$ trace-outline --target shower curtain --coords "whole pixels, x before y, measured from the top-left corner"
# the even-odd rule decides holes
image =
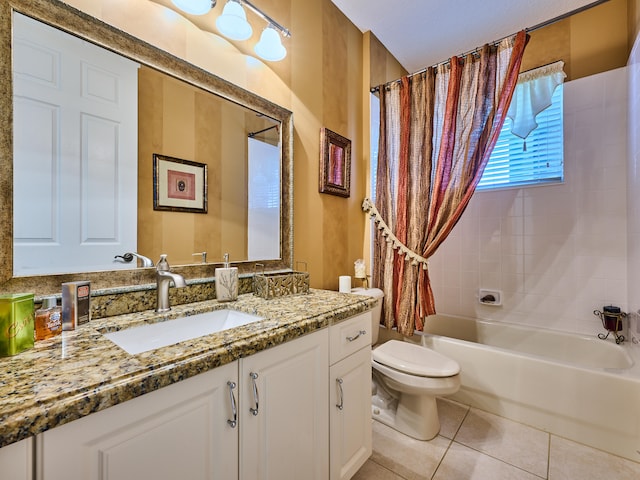
[[[380,87],[380,129],[375,203],[365,198],[363,208],[377,224],[374,246],[373,284],[382,288],[385,294],[384,323],[388,328],[395,327],[404,335],[413,335],[414,329],[422,331],[425,317],[435,314],[435,305],[428,272],[428,259],[452,230],[466,207],[480,179],[500,132],[515,88],[528,35],[523,31],[492,46],[486,45],[477,51],[462,58],[452,57],[449,62]]]

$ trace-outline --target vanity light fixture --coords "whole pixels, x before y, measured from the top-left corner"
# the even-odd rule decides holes
[[[291,35],[290,31],[271,18],[248,0],[227,0],[222,12],[215,21],[219,33],[232,40],[241,41],[251,37],[253,30],[246,17],[245,6],[262,19],[267,22],[267,26],[263,31],[259,41],[254,48],[255,53],[261,58],[268,61],[279,61],[286,57],[287,49],[283,46],[280,35],[288,39]],[[217,0],[171,0],[176,7],[189,14],[202,15],[207,13],[216,6]]]
[[[278,23],[262,11],[257,7],[247,0],[228,0],[221,15],[216,19],[216,26],[220,33],[233,40],[246,40],[252,35],[253,31],[246,18],[245,6],[259,17],[267,22],[267,26],[262,33],[259,42],[255,45],[254,50],[259,57],[268,61],[278,61],[284,59],[287,53],[286,49],[282,44],[280,35],[287,38],[291,36],[290,31]]]
[[[287,51],[285,47],[283,46],[278,32],[272,25],[268,25],[262,32],[259,42],[255,45],[254,50],[258,56],[267,61],[279,61],[285,58]]]
[[[252,35],[253,31],[251,25],[247,22],[246,13],[240,2],[236,0],[228,0],[221,15],[216,20],[216,27],[223,35],[233,40],[246,40]]]
[[[217,0],[172,0],[172,2],[176,7],[185,12],[190,14],[197,15],[203,15],[209,12],[209,11],[216,6]]]

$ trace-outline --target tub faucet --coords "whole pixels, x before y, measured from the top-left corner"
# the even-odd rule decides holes
[[[186,283],[184,277],[181,275],[170,271],[170,267],[166,259],[167,254],[162,254],[156,268],[157,294],[157,301],[156,312],[166,312],[170,310],[169,293],[169,288],[172,281],[177,289],[178,288],[185,287]]]

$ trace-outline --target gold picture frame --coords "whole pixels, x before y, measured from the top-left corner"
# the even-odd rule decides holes
[[[351,141],[344,137],[324,127],[321,130],[321,139],[320,178],[319,189],[320,193],[325,193],[345,197],[350,197],[351,151]]]
[[[200,163],[153,153],[153,172],[154,210],[199,213],[207,213],[207,165]]]

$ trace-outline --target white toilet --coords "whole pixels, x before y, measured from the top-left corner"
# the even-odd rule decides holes
[[[440,427],[435,396],[454,394],[460,387],[459,366],[456,362],[439,353],[425,347],[407,342],[391,340],[377,346],[383,294],[380,289],[371,289],[355,288],[351,293],[381,298],[379,304],[372,312],[372,379],[372,410],[373,418],[407,435],[420,440],[430,440],[438,434]]]

